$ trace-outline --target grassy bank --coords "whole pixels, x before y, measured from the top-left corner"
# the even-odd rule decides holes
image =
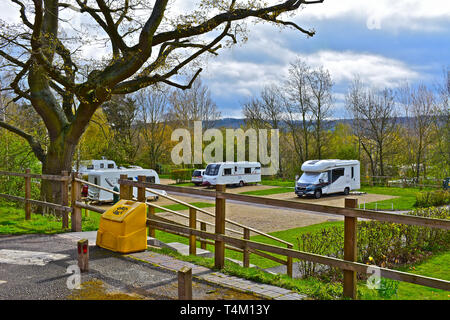
[[[380,209],[387,210],[391,210],[393,205],[394,210],[411,210],[415,208],[414,206],[416,201],[416,194],[421,191],[424,191],[424,189],[414,188],[385,187],[371,186],[363,186],[360,191],[368,193],[376,194],[389,195],[397,197],[397,198],[390,199],[376,202],[366,203],[365,208],[368,209],[375,209],[376,206],[380,211]],[[362,203],[360,203],[362,209]]]

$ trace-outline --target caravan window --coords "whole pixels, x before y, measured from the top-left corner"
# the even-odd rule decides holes
[[[341,169],[333,169],[332,172],[332,182],[335,182],[339,177],[344,176],[344,171],[346,170],[343,168],[339,168]]]
[[[146,176],[146,182],[153,183],[155,183],[155,177],[153,176]]]
[[[233,169],[229,168],[225,168],[223,174],[224,175],[231,175],[232,174],[231,171]]]
[[[94,169],[94,166],[93,165],[89,165],[88,164],[87,169],[90,170]]]
[[[251,174],[251,168],[245,168],[244,171],[245,174]]]
[[[100,165],[100,168],[104,168],[104,164],[102,162]]]
[[[205,171],[205,174],[211,176],[216,176],[218,173],[220,168],[220,164],[211,164],[209,165],[208,165]]]
[[[108,168],[110,169],[114,168],[114,164],[110,163],[112,164],[108,164]]]
[[[354,176],[354,167],[351,167],[351,177],[353,180]]]

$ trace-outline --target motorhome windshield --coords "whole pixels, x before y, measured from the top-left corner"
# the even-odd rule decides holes
[[[310,184],[314,184],[319,183],[319,178],[321,175],[321,173],[309,172],[304,172],[298,181],[300,183]]]
[[[205,171],[205,175],[214,176],[218,175],[219,169],[220,168],[220,164],[211,164],[207,166]]]

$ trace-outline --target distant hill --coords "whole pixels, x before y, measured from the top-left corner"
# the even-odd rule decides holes
[[[226,128],[235,129],[239,128],[244,125],[245,125],[245,119],[243,118],[225,118],[218,120],[214,121],[214,123],[212,127],[217,128]],[[334,120],[330,120],[324,121],[324,127],[332,129],[338,124],[342,123],[347,124],[351,124],[352,120],[353,119],[332,119]],[[397,119],[397,123],[401,124],[405,124],[408,118],[404,117],[398,117]]]

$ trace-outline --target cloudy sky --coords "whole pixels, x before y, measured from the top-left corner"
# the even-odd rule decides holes
[[[203,75],[204,82],[210,87],[212,95],[220,108],[224,116],[241,117],[241,104],[253,95],[257,95],[265,84],[280,82],[286,74],[290,63],[297,57],[301,57],[314,66],[323,66],[330,71],[335,84],[334,89],[335,102],[334,117],[339,118],[345,117],[344,106],[344,97],[350,81],[357,75],[367,84],[379,88],[398,86],[407,81],[413,84],[423,83],[432,86],[441,79],[444,67],[450,66],[450,1],[446,0],[363,0],[326,0],[323,4],[311,5],[297,14],[294,21],[306,29],[316,29],[316,36],[308,38],[296,31],[287,29],[282,30],[270,25],[256,25],[250,33],[248,42],[241,46],[223,52],[207,66]]]
[[[244,44],[221,50],[219,56],[209,59],[202,74],[203,82],[209,87],[213,98],[219,107],[224,117],[242,117],[241,110],[243,103],[260,92],[264,85],[280,83],[287,74],[289,63],[300,57],[313,66],[322,66],[330,71],[334,84],[335,104],[333,118],[345,118],[344,105],[344,96],[350,83],[356,74],[368,85],[379,88],[389,87],[394,88],[407,81],[412,84],[423,83],[432,86],[442,79],[443,68],[450,66],[450,0],[326,0],[323,4],[310,5],[296,13],[292,20],[305,29],[314,29],[316,33],[315,37],[309,38],[297,31],[289,29],[281,29],[269,24],[250,25],[249,39]],[[0,0],[0,19],[20,22],[17,7],[8,0]],[[180,13],[194,7],[197,1],[185,0],[176,0],[171,3]],[[85,54],[100,54],[98,48],[92,47],[91,51]]]

